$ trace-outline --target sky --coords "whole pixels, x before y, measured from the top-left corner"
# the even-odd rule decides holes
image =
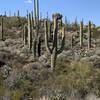
[[[73,22],[74,22],[74,21],[77,16],[77,20],[80,21],[82,18],[84,21],[84,23],[88,23],[89,20],[91,20],[94,24],[99,25],[100,25],[100,0],[39,0],[40,10],[40,14],[41,12],[42,17],[46,17],[47,16],[47,12],[48,12],[50,19],[52,15],[52,14],[58,12],[62,14],[64,19],[66,15],[68,21]],[[29,10],[30,12],[33,8],[33,0],[0,0],[0,14],[4,14],[5,10],[6,11],[8,15],[11,10],[11,14],[14,14],[12,13],[17,12],[18,8],[20,10],[20,14],[24,16],[26,15],[26,11]]]

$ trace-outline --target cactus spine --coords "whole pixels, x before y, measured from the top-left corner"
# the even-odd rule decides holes
[[[1,19],[1,40],[4,40],[4,33],[3,22],[3,16]]]
[[[31,18],[31,14],[29,12],[28,19],[28,43],[30,51],[32,50],[32,29]]]
[[[58,47],[57,43],[58,39],[57,40],[58,26],[58,20],[62,18],[63,17],[59,14],[55,14],[53,19],[54,23],[54,27],[53,36],[53,45],[51,49],[50,47],[48,37],[48,28],[47,19],[45,22],[45,43],[47,51],[51,54],[51,70],[54,70],[54,68],[56,64],[57,55],[61,53],[63,51],[65,42],[65,28],[62,28],[62,41],[61,48],[58,50],[57,46]]]
[[[88,28],[88,49],[92,48],[91,47],[91,21],[89,21]]]
[[[82,49],[83,43],[83,21],[81,21],[80,24],[80,46]]]

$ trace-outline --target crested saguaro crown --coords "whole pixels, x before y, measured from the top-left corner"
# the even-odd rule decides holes
[[[63,16],[61,14],[57,13],[56,13],[52,15],[53,20],[54,18],[58,20],[61,19],[62,19]]]

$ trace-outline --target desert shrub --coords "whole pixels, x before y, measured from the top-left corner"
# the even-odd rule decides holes
[[[11,96],[11,100],[21,100],[21,99],[23,96],[23,91],[19,90],[21,89],[17,89],[13,91],[12,90]]]
[[[92,37],[97,39],[98,38],[100,37],[100,28],[99,30],[100,27],[96,27],[98,28],[93,29],[92,33]]]
[[[63,75],[63,73],[58,73],[58,75],[56,71],[56,75],[57,74],[55,79],[52,84],[52,88],[54,89],[52,96],[53,97],[58,98],[59,94],[60,96],[59,98],[63,97],[64,98],[70,97],[72,95],[79,96],[80,98],[84,98],[87,94],[92,92],[97,95],[99,96],[100,91],[99,91],[100,89],[99,80],[99,72],[97,72],[96,73],[98,73],[98,74],[95,75],[95,73],[95,69],[89,64],[85,62],[74,62],[70,64],[68,68],[68,64],[65,68],[66,72],[65,70]],[[62,67],[60,64],[58,67]],[[56,70],[60,72],[58,69]],[[56,99],[59,100],[61,99]],[[93,76],[97,76],[95,77]],[[63,67],[64,69],[64,66]]]
[[[47,68],[41,68],[35,69],[34,68],[33,73],[30,77],[26,75],[28,74],[26,73],[22,74],[25,75],[19,79],[18,78],[14,84],[14,88],[12,89],[11,90],[11,96],[12,100],[20,100],[21,97],[23,99],[28,98],[26,99],[30,98],[38,100],[38,98],[43,97],[43,96],[47,97],[51,100],[66,100],[72,96],[75,96],[80,98],[84,98],[87,94],[92,93],[96,95],[96,96],[100,96],[100,70],[99,68],[94,69],[89,63],[80,61],[81,62],[74,62],[76,61],[71,62],[67,60],[62,60],[64,61],[59,60],[61,61],[57,61],[57,64],[54,72],[52,72]],[[3,83],[4,87],[0,84],[3,88],[2,87],[2,91],[5,91],[6,88],[4,84]],[[2,76],[0,79],[0,80],[4,80]],[[4,81],[0,82],[1,83]]]
[[[0,73],[0,97],[5,95],[6,90],[7,92],[7,87],[5,82],[4,81],[3,75]]]
[[[3,23],[5,28],[7,28],[11,29],[13,27],[19,27],[26,23],[26,18],[22,18],[14,17],[4,17],[4,22]],[[0,18],[0,23],[1,21],[1,16]]]

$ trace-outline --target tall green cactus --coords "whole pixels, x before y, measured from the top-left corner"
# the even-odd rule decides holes
[[[24,45],[27,45],[27,41],[28,33],[27,35],[28,32],[27,25],[24,25],[24,35],[23,33],[24,37],[23,35],[24,41]]]
[[[54,24],[53,37],[53,45],[51,49],[50,47],[48,37],[48,28],[47,19],[45,22],[45,43],[47,51],[51,54],[51,70],[54,70],[54,68],[56,64],[57,55],[61,53],[63,51],[65,42],[65,28],[62,28],[62,40],[61,47],[58,51],[58,47],[57,42],[58,41],[57,37],[58,33],[57,35],[58,31],[58,20],[61,19],[62,19],[62,15],[58,14],[54,14],[53,17]]]
[[[39,35],[39,0],[34,0],[34,24],[35,30],[33,42],[33,54],[35,58],[36,56],[36,52],[38,54],[38,58],[41,54],[41,39]]]
[[[41,55],[41,37],[40,34],[37,38],[37,36],[34,36],[33,41],[33,55],[35,59],[36,56],[40,57]]]
[[[40,24],[38,23],[39,21],[39,0],[36,0],[36,14],[37,24]]]
[[[28,19],[28,43],[30,51],[32,50],[32,29],[31,18],[31,14],[29,12]]]
[[[81,21],[80,24],[80,46],[82,49],[83,43],[83,21]]]
[[[39,0],[34,0],[34,23],[35,27],[37,25],[39,25]]]
[[[4,32],[3,21],[3,16],[1,19],[1,40],[4,40]]]
[[[91,47],[91,21],[89,21],[88,26],[88,49],[92,48]]]
[[[49,21],[48,21],[48,37],[51,38],[51,28],[52,30],[51,26],[51,22]]]
[[[34,0],[34,26],[36,26],[36,0]]]
[[[38,58],[41,54],[41,38],[40,37],[38,38],[39,35],[36,34],[40,31],[36,28],[34,31],[34,34],[32,30],[33,29],[32,22],[32,14],[29,13],[28,18],[28,43],[30,51],[32,51],[34,58],[38,55]]]
[[[33,11],[31,11],[31,17],[32,29],[34,28],[34,20],[33,15]]]

